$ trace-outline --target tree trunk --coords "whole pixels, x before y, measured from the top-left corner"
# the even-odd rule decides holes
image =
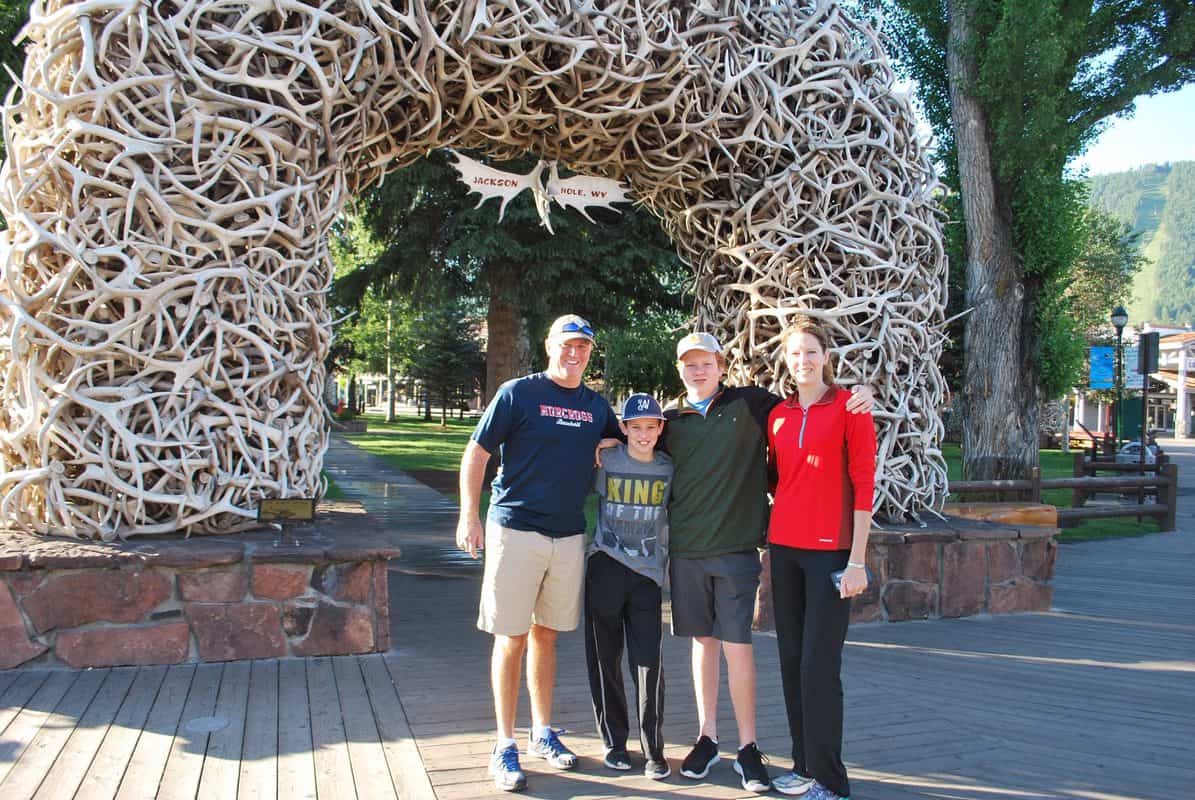
[[[486,351],[486,380],[483,404],[487,404],[504,382],[525,373],[530,364],[529,347],[524,319],[514,300],[517,295],[519,283],[517,273],[502,269],[494,269],[489,276],[490,291],[487,314],[488,341]]]
[[[1037,373],[1032,359],[1034,299],[1027,294],[1014,242],[1011,205],[1001,197],[992,162],[991,145],[986,113],[974,93],[978,75],[975,53],[974,0],[950,0],[947,57],[953,126],[958,154],[961,197],[966,229],[967,316],[964,341],[963,436],[963,467],[966,480],[1023,478],[1038,460],[1038,430]]]
[[[396,417],[395,408],[396,404],[395,395],[395,381],[393,361],[393,335],[394,305],[393,300],[389,300],[387,306],[387,336],[386,347],[387,405],[386,423],[393,423]]]

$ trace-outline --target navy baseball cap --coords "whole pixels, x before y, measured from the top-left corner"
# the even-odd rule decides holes
[[[665,418],[658,402],[648,394],[642,393],[637,393],[630,396],[623,405],[621,418],[623,422],[644,418],[663,420]]]

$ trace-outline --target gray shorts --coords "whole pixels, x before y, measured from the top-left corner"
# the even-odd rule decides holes
[[[712,637],[724,642],[747,644],[751,642],[751,633],[761,565],[758,552],[753,550],[702,558],[671,558],[670,573],[673,635],[699,637]]]

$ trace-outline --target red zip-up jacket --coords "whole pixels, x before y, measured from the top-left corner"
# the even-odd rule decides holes
[[[773,465],[777,479],[768,537],[770,543],[797,548],[819,550],[850,549],[853,538],[853,511],[872,510],[876,453],[876,437],[871,414],[850,414],[845,407],[850,393],[832,386],[805,412],[794,394],[771,410],[768,423],[769,462]]]

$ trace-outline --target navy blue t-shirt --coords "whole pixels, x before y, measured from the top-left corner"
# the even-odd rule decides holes
[[[592,486],[595,448],[600,438],[619,436],[618,420],[606,399],[583,385],[573,389],[561,387],[542,372],[503,383],[486,410],[471,438],[490,453],[500,453],[500,468],[493,482],[488,517],[503,527],[540,532],[553,538],[578,534],[585,530],[583,503]]]

